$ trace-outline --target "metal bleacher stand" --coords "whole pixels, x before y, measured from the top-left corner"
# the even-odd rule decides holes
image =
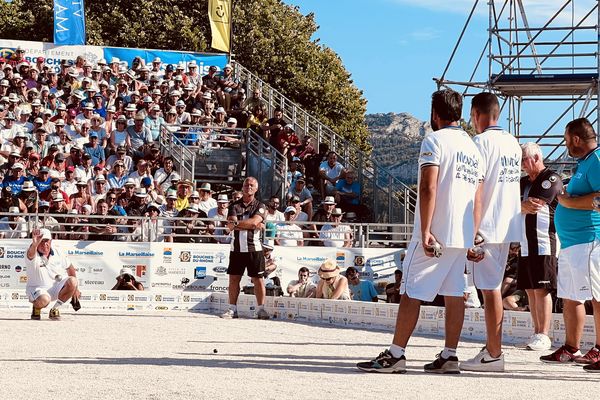
[[[572,119],[586,117],[596,128],[596,132],[600,132],[600,111],[598,107],[600,63],[600,44],[599,38],[600,17],[597,1],[585,3],[567,0],[542,24],[537,20],[531,25],[526,10],[527,2],[520,0],[509,0],[484,2],[476,0],[445,69],[440,78],[434,78],[439,87],[462,86],[464,96],[472,96],[471,89],[492,91],[501,98],[502,111],[508,122],[508,129],[521,142],[534,141],[542,147],[547,165],[552,165],[559,173],[574,164],[564,146],[564,126]],[[461,54],[459,62],[463,63],[470,52],[458,52],[459,48],[478,6],[485,7],[487,3],[489,16],[488,39],[485,43],[468,82],[445,79],[456,54]],[[528,128],[529,132],[525,132],[522,120],[534,115],[537,120],[547,121],[549,125],[545,130]],[[482,61],[486,52],[488,61],[487,72]]]
[[[284,119],[292,124],[300,139],[305,135],[309,135],[317,147],[319,143],[326,143],[330,149],[338,154],[338,160],[347,167],[351,168],[356,171],[358,181],[362,186],[361,203],[370,209],[373,221],[384,223],[392,223],[409,224],[413,222],[417,196],[416,192],[391,174],[388,170],[376,162],[356,145],[343,137],[308,113],[278,91],[269,85],[240,64],[234,63],[236,76],[246,89],[246,93],[250,93],[250,89],[256,87],[261,89],[261,97],[266,102],[269,116],[273,114],[274,107],[280,107],[283,111]]]
[[[211,128],[211,132],[217,133],[216,138],[200,138],[204,126],[180,125],[162,125],[161,129],[160,142],[164,154],[169,154],[173,156],[178,170],[182,178],[202,183],[208,182],[221,190],[240,189],[243,179],[247,176],[257,177],[261,183],[259,187],[261,199],[267,199],[274,194],[282,197],[285,193],[285,180],[287,172],[287,161],[284,156],[258,135],[249,129],[229,129],[225,130]]]

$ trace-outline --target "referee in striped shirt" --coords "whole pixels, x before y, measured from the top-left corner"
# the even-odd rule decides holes
[[[237,302],[240,291],[240,282],[245,270],[252,281],[258,306],[257,315],[258,319],[270,319],[269,313],[264,309],[265,295],[265,286],[263,276],[265,268],[265,260],[263,252],[263,222],[266,218],[266,206],[255,197],[258,190],[258,181],[253,177],[249,177],[244,180],[242,191],[242,198],[230,204],[228,211],[227,226],[228,230],[233,232],[234,238],[231,245],[228,270],[229,278],[228,292],[229,296],[229,307],[220,317],[225,318],[238,318]]]
[[[521,247],[521,256],[519,260],[517,279],[517,288],[526,291],[529,301],[530,310],[535,330],[527,345],[527,349],[536,351],[549,350],[552,344],[549,335],[552,312],[552,303],[551,292],[556,290],[558,257],[560,243],[557,238],[554,217],[555,210],[558,203],[557,197],[563,190],[563,184],[560,176],[545,166],[541,149],[536,143],[531,142],[522,144],[522,168],[527,175],[521,178],[521,192],[522,198],[521,209],[525,232],[525,237]]]

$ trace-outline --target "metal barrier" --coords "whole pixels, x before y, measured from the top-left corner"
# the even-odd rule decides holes
[[[415,191],[395,177],[385,168],[380,165],[363,152],[358,146],[339,135],[298,106],[240,64],[235,63],[235,73],[238,79],[245,84],[247,94],[254,87],[261,88],[261,95],[267,104],[270,116],[276,106],[283,110],[284,118],[292,123],[299,136],[308,135],[316,139],[317,143],[325,143],[329,145],[330,150],[335,151],[346,166],[355,170],[363,192],[360,202],[372,210],[373,220],[383,222],[393,222],[409,224],[413,222],[417,195]]]
[[[0,236],[7,238],[17,238],[23,235],[15,235],[15,232],[22,232],[29,238],[31,230],[36,227],[45,227],[51,230],[56,238],[68,240],[128,241],[133,242],[164,241],[201,242],[206,243],[230,236],[220,233],[222,220],[203,218],[173,217],[160,217],[153,219],[147,216],[140,216],[61,214],[22,214],[0,213]],[[412,225],[400,224],[360,224],[349,222],[344,222],[340,224],[350,226],[352,234],[352,247],[407,247],[412,235]],[[304,246],[322,245],[323,240],[318,237],[321,227],[329,223],[286,221],[267,221],[279,225],[296,224],[302,229]],[[6,229],[4,217],[13,218],[21,218],[14,224],[24,224],[21,231]],[[191,228],[194,233],[181,233],[179,228],[191,223],[195,223]],[[213,224],[216,233],[207,233],[205,228]],[[266,239],[274,240],[274,236]]]
[[[285,197],[286,190],[287,164],[287,160],[285,156],[278,151],[260,136],[251,130],[247,130],[247,175],[256,177],[260,183],[259,188],[260,199],[268,199],[272,196],[275,195],[282,199]]]
[[[246,129],[234,129],[200,125],[171,124],[161,126],[161,142],[168,152],[174,151],[175,162],[179,164],[180,169],[186,177],[192,180],[199,180],[210,183],[221,183],[231,185],[240,185],[243,178],[243,157],[242,153],[245,146]],[[204,132],[204,128],[210,128],[212,132]],[[210,138],[216,134],[216,138]],[[208,137],[203,136],[208,133]]]

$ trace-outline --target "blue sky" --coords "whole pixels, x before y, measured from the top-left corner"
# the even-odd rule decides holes
[[[368,112],[407,112],[421,119],[428,119],[430,93],[437,89],[432,77],[439,77],[443,71],[474,1],[466,0],[284,0],[285,3],[299,6],[303,15],[313,11],[320,28],[314,36],[339,54],[357,86],[363,91],[368,103]],[[480,0],[473,20],[447,77],[455,80],[468,81],[476,61],[487,39],[488,15],[486,0]],[[564,0],[524,0],[530,24],[537,26],[547,20],[563,4]],[[569,8],[556,20],[561,23],[569,23],[572,10],[576,16],[588,9],[593,0],[577,0],[573,9]],[[539,116],[533,116],[523,123],[535,126],[541,123]],[[487,68],[483,72],[487,75]]]

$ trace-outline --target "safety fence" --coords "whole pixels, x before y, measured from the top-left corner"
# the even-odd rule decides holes
[[[51,230],[57,238],[65,240],[80,240],[136,242],[229,242],[230,236],[225,229],[226,222],[224,217],[214,218],[199,218],[195,212],[189,212],[184,216],[173,217],[159,216],[155,217],[119,215],[112,213],[106,215],[55,213],[50,212],[26,214],[0,213],[0,238],[28,238],[33,227],[45,227]],[[330,234],[325,239],[332,241],[345,241],[341,233],[350,232],[351,247],[372,248],[391,247],[406,248],[411,239],[413,226],[400,224],[380,224],[345,222],[340,223],[341,228],[335,228],[331,223],[304,221],[265,221],[265,239],[273,241],[277,238],[278,226],[294,225],[301,234],[299,238],[305,246],[322,246],[324,239],[319,237],[323,227],[329,225]],[[292,238],[284,235],[281,239]]]

